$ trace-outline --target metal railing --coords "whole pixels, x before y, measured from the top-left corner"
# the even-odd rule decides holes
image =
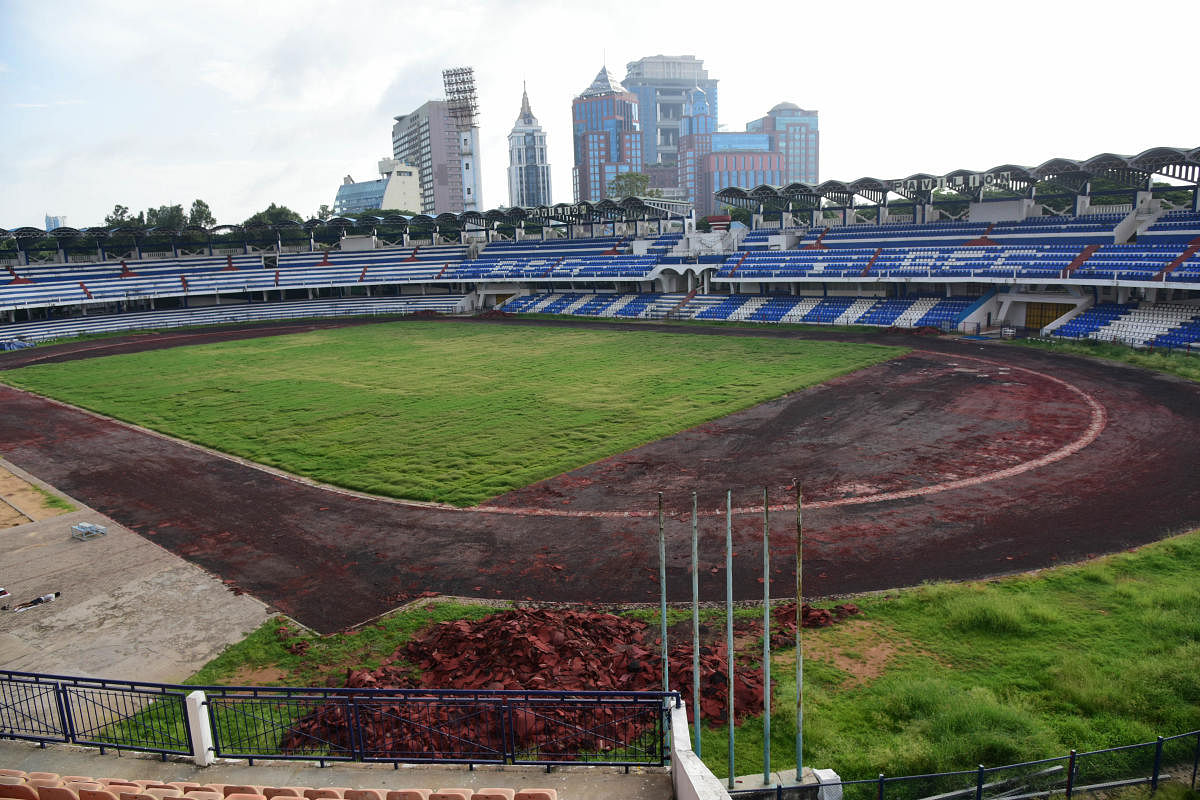
[[[196,757],[192,731],[202,728],[197,741],[211,740],[211,756],[252,760],[258,758],[333,761],[547,765],[663,766],[668,762],[667,735],[670,706],[680,704],[679,693],[354,689],[182,686],[0,671],[0,737],[47,743],[56,742]]]
[[[419,763],[518,764],[522,765],[595,764],[614,766],[663,765],[670,759],[666,747],[667,701],[680,702],[677,693],[555,692],[439,690],[296,689],[205,687],[216,755],[220,757]]]
[[[134,750],[164,754],[192,755],[193,749],[183,701],[191,689],[179,686],[0,671],[0,737],[43,742],[64,742],[108,748]]]
[[[845,800],[1038,800],[1054,797],[1071,798],[1075,795],[1105,793],[1120,787],[1144,785],[1155,791],[1161,782],[1169,780],[1188,783],[1194,790],[1200,768],[1200,730],[1159,738],[1154,741],[1084,752],[1071,751],[1062,756],[996,767],[979,766],[970,770],[906,776],[887,776],[880,774],[875,778],[822,783],[823,787],[840,787]],[[754,789],[732,790],[731,796],[786,794],[789,787],[764,786]]]

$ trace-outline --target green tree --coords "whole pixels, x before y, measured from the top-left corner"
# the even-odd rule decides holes
[[[323,221],[331,218],[333,214],[330,206],[326,204],[321,204],[316,214],[316,218]]]
[[[267,208],[251,216],[243,222],[243,226],[272,225],[288,222],[302,223],[304,221],[299,214],[284,206],[271,203]]]
[[[129,211],[128,207],[116,203],[112,212],[105,217],[104,222],[105,226],[112,227],[127,225],[134,221],[129,216]]]
[[[208,204],[204,201],[200,199],[195,199],[192,204],[187,221],[188,225],[195,225],[207,228],[216,225],[216,220]]]
[[[748,208],[725,205],[723,209],[723,213],[731,217],[731,221],[739,222],[751,228],[752,223],[752,213]]]
[[[643,173],[630,172],[618,174],[609,184],[607,188],[607,197],[620,198],[633,196],[640,197],[661,197],[661,191],[649,188],[650,177]]]
[[[160,227],[172,229],[181,229],[186,223],[185,215],[181,204],[174,205],[148,209],[145,213],[145,225],[152,227]]]

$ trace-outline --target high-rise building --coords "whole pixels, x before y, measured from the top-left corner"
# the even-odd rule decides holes
[[[451,115],[448,101],[428,101],[407,115],[396,116],[392,131],[393,158],[418,168],[421,182],[421,213],[432,214],[447,212],[456,213],[479,209],[480,186],[478,164],[479,142],[478,127],[460,131],[458,123]]]
[[[550,167],[547,157],[546,137],[542,128],[532,113],[527,92],[523,86],[522,104],[519,115],[508,138],[510,164],[508,169],[509,191],[509,206],[521,207],[548,206],[552,204],[551,193]]]
[[[643,162],[648,172],[657,163],[672,168],[677,162],[677,153],[682,121],[690,93],[699,87],[705,93],[713,119],[718,118],[718,80],[709,78],[702,61],[691,55],[679,56],[656,55],[627,63],[627,75],[622,85],[637,96],[643,141]]]
[[[786,157],[773,149],[771,135],[759,132],[717,132],[715,115],[711,113],[706,93],[698,89],[689,94],[681,129],[682,133],[679,146],[679,183],[686,194],[684,199],[693,203],[697,216],[707,216],[717,211],[714,193],[725,187],[752,188],[761,184],[778,185],[782,183],[786,170]]]
[[[45,214],[45,229],[47,232],[52,231],[58,228],[66,226],[66,215],[53,215]]]
[[[783,183],[803,182],[814,185],[819,182],[819,145],[818,112],[814,110],[805,110],[792,103],[784,102],[772,108],[766,116],[748,123],[746,127],[747,132],[764,133],[771,137],[773,151],[784,154],[787,163]]]
[[[642,134],[639,123],[637,98],[612,80],[606,68],[602,68],[590,86],[572,103],[574,151],[573,184],[575,201],[595,202],[605,198],[609,184],[619,173],[642,172]]]
[[[338,215],[350,214],[369,209],[392,209],[413,212],[419,211],[421,204],[420,182],[417,168],[394,159],[380,159],[378,167],[381,177],[377,180],[355,182],[350,176],[346,176],[336,195],[333,206],[333,212]]]

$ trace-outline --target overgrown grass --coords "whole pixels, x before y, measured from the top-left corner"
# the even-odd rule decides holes
[[[1113,343],[1090,340],[1037,340],[1018,340],[1024,346],[1056,352],[1090,356],[1132,365],[1179,376],[1194,381],[1200,381],[1200,356],[1165,349],[1141,350]]]
[[[45,507],[64,512],[72,512],[76,510],[76,506],[61,497],[34,484],[29,484],[32,489],[40,496]]]
[[[805,632],[805,764],[835,767],[845,779],[972,769],[977,764],[994,766],[1152,740],[1156,737],[1200,729],[1200,563],[1200,531],[1081,565],[1057,568],[1032,575],[963,584],[937,584],[856,599],[865,614],[846,625]],[[793,651],[784,651],[774,660],[773,769],[794,768],[795,699]],[[762,721],[756,717],[737,730],[735,772],[750,775],[762,769]],[[1082,774],[1091,779],[1145,767],[1153,748],[1093,758]],[[716,774],[727,774],[726,729],[705,727],[703,734],[703,757]],[[1174,746],[1189,763],[1194,739]]]
[[[1067,755],[1071,747],[1083,751],[1151,741],[1200,727],[1200,584],[1200,531],[1116,555],[1028,575],[961,584],[937,584],[854,598],[864,613],[832,628],[805,631],[805,764],[837,769],[845,780],[975,769]],[[316,638],[280,621],[270,622],[214,660],[187,682],[194,684],[229,684],[269,673],[278,685],[323,685],[340,682],[348,668],[373,668],[424,626],[451,619],[482,618],[495,608],[438,603],[381,619],[354,632]],[[772,769],[794,769],[795,651],[785,648],[773,658]],[[1153,747],[1081,759],[1080,784],[1148,772]],[[763,720],[754,715],[736,730],[735,772],[750,776],[762,770]],[[706,725],[702,729],[702,757],[716,774],[728,774],[726,728]],[[888,797],[923,796],[973,783],[973,777],[890,786]],[[1190,763],[1194,739],[1169,743],[1164,764]],[[622,612],[657,629],[658,608],[639,608]],[[702,623],[723,628],[724,609],[704,608]],[[668,624],[691,622],[690,607],[671,607]],[[741,607],[734,614],[740,620],[761,620],[761,608]],[[762,644],[743,645],[741,655],[757,662]],[[847,797],[873,795],[873,789],[848,791]]]
[[[408,322],[362,326],[26,367],[0,374],[5,382],[239,456],[331,484],[385,496],[468,505],[900,354],[903,350],[870,345],[582,329]]]

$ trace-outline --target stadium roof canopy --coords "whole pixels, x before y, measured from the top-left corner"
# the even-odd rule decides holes
[[[560,204],[530,208],[516,207],[435,215],[339,216],[324,220],[311,219],[303,223],[292,221],[248,226],[220,225],[209,228],[193,225],[178,229],[139,226],[97,227],[80,229],[61,227],[49,233],[39,228],[25,227],[12,230],[0,229],[0,239],[30,240],[51,237],[63,240],[86,238],[101,240],[124,237],[140,240],[156,238],[179,240],[195,237],[240,235],[263,236],[272,233],[310,233],[321,230],[333,233],[382,231],[401,232],[411,229],[451,231],[485,230],[500,225],[520,226],[524,224],[543,226],[685,219],[691,210],[691,203],[660,198],[631,196],[621,199],[606,199],[593,203]]]
[[[1081,161],[1056,157],[1034,167],[1006,164],[983,171],[960,169],[941,175],[919,173],[900,179],[883,180],[867,177],[848,182],[829,180],[815,186],[797,183],[781,187],[762,185],[750,190],[727,186],[714,194],[719,200],[733,206],[771,210],[797,210],[818,206],[825,199],[839,206],[849,206],[857,196],[875,205],[883,205],[891,194],[907,200],[927,204],[933,202],[935,192],[953,194],[964,200],[979,200],[988,189],[1029,196],[1038,182],[1048,183],[1078,194],[1086,193],[1092,180],[1104,177],[1133,189],[1150,187],[1152,176],[1161,175],[1200,187],[1200,147],[1192,149],[1156,147],[1134,156],[1103,153]]]

